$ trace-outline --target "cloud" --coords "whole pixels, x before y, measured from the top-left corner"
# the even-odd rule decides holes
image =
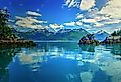
[[[76,19],[80,19],[84,17],[83,14],[79,14],[79,12],[76,17]]]
[[[19,21],[27,22],[32,23],[47,23],[47,21],[41,21],[36,19],[32,17],[22,17],[16,16],[16,19]]]
[[[76,25],[80,26],[84,24],[80,21],[75,22],[76,24]]]
[[[82,19],[82,22],[89,23],[94,23],[98,22],[94,19],[88,19],[84,18],[86,19]]]
[[[76,7],[79,8],[80,2],[79,0],[65,0],[65,4],[63,5],[68,6],[68,8],[72,7]]]
[[[14,23],[15,21],[16,20],[9,19],[8,22]]]
[[[95,2],[97,1],[94,0],[82,0],[80,5],[80,9],[83,10],[88,10],[95,6]]]
[[[26,28],[24,27],[33,28],[38,28],[39,29],[44,27],[40,24],[47,23],[47,21],[44,21],[38,20],[32,17],[22,17],[16,16],[16,23],[14,23],[18,26],[22,27]]]
[[[96,22],[98,23],[95,23],[94,27],[101,27],[105,25],[101,23]]]
[[[65,26],[75,26],[76,23],[74,22],[67,22],[69,23],[64,23]]]
[[[88,24],[83,24],[84,27],[88,29],[90,29],[92,27]]]
[[[121,3],[120,5],[121,0],[109,0],[106,5],[106,6],[103,7],[99,13],[108,15],[112,18],[115,18],[120,19],[121,17]]]
[[[55,24],[51,24],[48,26],[54,29],[61,28],[65,27],[62,25]]]
[[[45,27],[47,26],[43,25],[47,23],[47,21],[44,21],[40,19],[38,19],[38,16],[41,16],[41,14],[35,12],[29,11],[26,12],[27,16],[26,17],[16,16],[14,17],[16,17],[15,24],[14,26],[18,26],[18,30],[20,26],[21,28],[24,27],[22,28],[27,28],[40,29],[47,28]],[[34,16],[34,17],[33,18],[33,16]]]
[[[16,18],[16,20],[21,20],[25,18],[19,16],[15,16]]]
[[[81,21],[85,23],[90,23],[90,25],[92,28],[95,27],[102,27],[106,25],[109,25],[121,23],[121,19],[120,21],[121,17],[120,19],[118,18],[119,19],[115,18],[111,18],[108,14],[101,13],[99,12],[103,10],[99,10],[96,8],[92,9],[89,9],[87,13],[82,15],[83,14],[78,14],[78,16],[81,15],[83,16],[83,20],[81,17]]]
[[[42,15],[36,12],[31,11],[27,11],[26,14],[32,16],[42,16]]]
[[[103,23],[106,24],[114,24],[121,23],[121,20],[117,20],[113,19],[111,20]]]
[[[97,21],[99,22],[100,21],[104,21],[111,20],[110,17],[103,15],[102,16],[98,15],[95,14],[93,18]]]
[[[91,29],[100,30],[100,29],[103,30],[103,29],[108,31],[108,32],[113,30],[110,29],[116,29],[116,28],[115,24],[116,25],[120,27],[121,23],[121,7],[120,2],[121,0],[108,0],[105,5],[100,8],[102,9],[98,9],[96,6],[96,0],[82,0],[80,4],[80,8],[83,12],[84,9],[84,13],[80,12],[78,12],[75,18],[77,21],[76,20],[75,25],[78,25],[83,27],[88,30]],[[74,26],[74,23],[73,24]]]

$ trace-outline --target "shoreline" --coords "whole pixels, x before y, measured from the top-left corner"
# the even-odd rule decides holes
[[[59,40],[44,40],[46,41],[42,40],[31,40],[34,42],[77,42],[78,44],[78,40],[76,41],[68,40],[64,41],[63,39],[63,41]]]
[[[104,44],[121,44],[121,42],[114,42],[116,41],[108,42],[100,42],[96,41],[98,42],[78,42],[78,44],[93,44],[97,45]]]
[[[26,47],[36,46],[36,45],[33,41],[27,40],[0,40],[0,45],[3,46],[13,46]]]

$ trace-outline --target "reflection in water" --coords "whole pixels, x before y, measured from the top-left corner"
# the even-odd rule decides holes
[[[16,56],[15,55],[15,53],[16,53],[21,49],[17,48],[11,47],[13,48],[7,47],[0,47],[0,82],[9,82],[7,81],[8,79],[7,80],[8,76],[7,78],[8,67],[7,69],[8,64],[12,61],[12,57]]]
[[[18,52],[14,54],[17,55],[13,57],[13,61],[12,59],[12,57],[8,63],[7,63],[5,67],[8,65],[8,71],[9,77],[9,82],[54,82],[121,82],[121,60],[120,62],[121,54],[121,44],[109,45],[98,45],[100,46],[92,45],[77,45],[77,43],[71,42],[58,42],[60,43],[54,42],[41,42],[43,43],[38,43],[38,46],[34,48],[20,48],[22,49]],[[12,53],[16,51],[15,50],[14,48]],[[8,64],[10,62],[9,66]],[[3,63],[4,64],[3,66],[6,64]]]

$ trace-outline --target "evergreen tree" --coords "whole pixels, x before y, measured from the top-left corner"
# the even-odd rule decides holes
[[[119,31],[115,31],[110,35],[115,36],[121,36],[121,30],[117,30]]]
[[[10,16],[8,10],[6,9],[0,9],[0,39],[9,39],[14,37],[12,36],[16,36],[12,33],[12,29],[8,26],[8,21]]]
[[[115,36],[117,35],[117,32],[115,31],[110,35]]]

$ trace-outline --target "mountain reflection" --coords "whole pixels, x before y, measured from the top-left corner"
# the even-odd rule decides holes
[[[121,76],[120,78],[121,72],[121,60],[120,62],[121,54],[120,52],[121,48],[121,44],[107,45],[77,45],[77,43],[75,42],[40,42],[42,43],[37,43],[38,46],[31,48],[19,48],[21,49],[15,48],[9,48],[5,50],[3,49],[3,52],[2,51],[0,52],[5,54],[5,53],[8,58],[4,57],[1,57],[1,61],[4,61],[5,63],[0,64],[5,67],[3,67],[4,71],[7,66],[8,68],[8,72],[9,76],[5,77],[8,79],[9,77],[9,82],[28,82],[26,81],[33,82],[120,82]],[[8,56],[7,55],[9,54],[12,54]],[[0,73],[1,75],[2,73],[2,72]],[[2,74],[5,75],[5,74],[6,73]],[[9,60],[4,60],[7,59]]]

